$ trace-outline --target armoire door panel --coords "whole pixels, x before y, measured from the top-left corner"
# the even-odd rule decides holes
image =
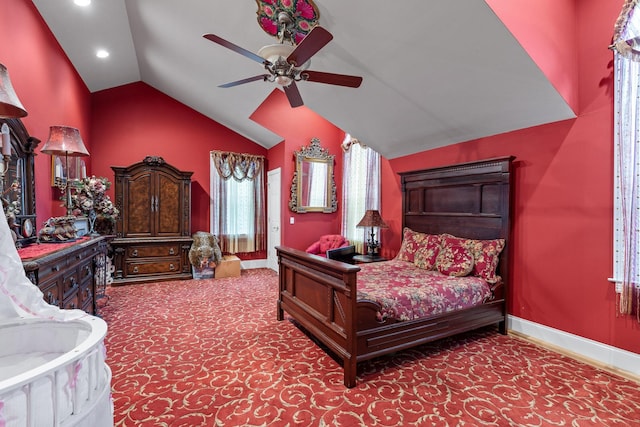
[[[129,181],[127,194],[128,204],[126,223],[124,232],[125,236],[134,237],[151,236],[154,232],[153,216],[149,214],[153,201],[152,193],[153,189],[152,174],[148,172],[134,177]]]
[[[181,232],[182,204],[181,183],[172,177],[159,173],[158,176],[158,183],[157,222],[157,235],[162,236],[179,236]]]

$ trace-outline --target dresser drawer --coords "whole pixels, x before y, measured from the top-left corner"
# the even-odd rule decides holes
[[[92,304],[94,296],[92,290],[93,286],[89,283],[85,285],[80,287],[77,298],[79,302],[79,307],[90,314],[93,314],[93,304]]]
[[[80,264],[77,268],[78,283],[82,286],[84,286],[92,280],[93,274],[93,262],[92,258],[88,258]]]
[[[79,293],[77,291],[76,293],[69,297],[65,299],[62,308],[67,309],[77,309],[81,308],[80,299]]]
[[[126,274],[128,277],[148,275],[170,274],[174,274],[181,271],[181,262],[180,258],[176,257],[174,258],[167,258],[151,260],[148,259],[144,260],[131,260],[126,262]]]
[[[50,278],[61,275],[67,268],[69,263],[67,257],[57,259],[52,262],[48,263],[41,268],[38,273],[38,279],[39,283],[43,283],[49,280]]]
[[[126,255],[128,259],[135,258],[162,257],[177,256],[180,252],[180,247],[177,243],[170,244],[162,243],[164,244],[159,244],[139,246],[131,246],[126,249]]]
[[[40,287],[43,294],[43,299],[48,303],[52,305],[60,307],[63,299],[60,291],[59,280],[52,280]]]

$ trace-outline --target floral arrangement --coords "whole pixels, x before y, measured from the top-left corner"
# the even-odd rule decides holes
[[[107,178],[91,176],[80,180],[73,183],[71,199],[73,208],[76,215],[80,213],[87,216],[96,215],[111,220],[113,223],[119,214],[118,210],[114,205],[106,192],[110,188],[111,183]]]

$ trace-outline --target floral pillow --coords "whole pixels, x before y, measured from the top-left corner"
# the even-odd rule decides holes
[[[427,242],[416,250],[414,257],[414,265],[419,268],[427,270],[433,270],[436,265],[436,261],[437,257],[440,252],[440,241],[439,236],[428,235]]]
[[[405,227],[402,231],[402,246],[400,246],[400,251],[395,259],[403,261],[414,262],[416,252],[420,247],[425,246],[428,240],[429,234],[421,233],[414,231],[408,227]]]
[[[469,275],[473,269],[474,265],[474,258],[472,253],[466,246],[458,244],[453,245],[447,245],[442,247],[436,261],[436,266],[438,271],[443,274],[451,276],[461,277]]]
[[[461,245],[469,249],[473,255],[473,264],[472,274],[485,280],[489,283],[497,283],[500,279],[496,272],[500,254],[504,247],[505,243],[504,239],[482,240],[465,239],[446,234],[442,236],[443,247],[454,245]]]

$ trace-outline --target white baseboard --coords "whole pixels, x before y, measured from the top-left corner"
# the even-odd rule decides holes
[[[507,328],[526,337],[529,337],[565,351],[582,357],[588,361],[592,361],[599,365],[612,370],[625,372],[640,379],[640,354],[631,352],[546,326],[513,316],[507,316]]]
[[[241,260],[241,269],[251,269],[264,268],[268,268],[267,265],[267,259],[257,259],[253,260]]]

